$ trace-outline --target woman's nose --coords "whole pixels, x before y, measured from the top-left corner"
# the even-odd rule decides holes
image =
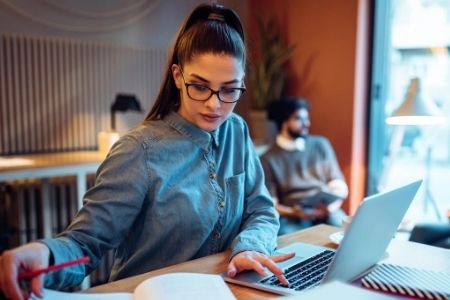
[[[212,108],[216,108],[220,107],[221,103],[220,102],[219,97],[217,93],[213,93],[210,98],[207,100],[205,104],[209,107]]]

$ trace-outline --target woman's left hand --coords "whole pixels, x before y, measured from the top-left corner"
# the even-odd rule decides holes
[[[288,287],[289,283],[285,277],[284,272],[276,263],[289,259],[295,256],[294,252],[286,254],[272,256],[270,257],[262,253],[255,251],[245,251],[237,254],[233,257],[228,265],[227,272],[228,277],[233,277],[239,272],[246,270],[253,270],[257,272],[262,276],[267,276],[266,268],[269,270],[277,277],[281,284],[282,284]]]

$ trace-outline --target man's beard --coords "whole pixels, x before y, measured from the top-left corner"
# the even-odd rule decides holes
[[[304,138],[308,135],[308,130],[305,130],[295,131],[291,129],[288,129],[287,131],[290,137],[295,140],[296,139],[301,137]]]

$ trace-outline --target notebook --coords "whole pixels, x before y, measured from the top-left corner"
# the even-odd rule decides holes
[[[344,198],[340,195],[338,195],[328,191],[324,191],[322,190],[309,197],[307,197],[299,201],[299,204],[303,206],[313,206],[317,204],[322,203],[327,205],[332,203],[337,200]]]
[[[78,293],[80,292],[71,293],[52,290],[48,289],[44,289],[44,296],[43,300],[58,300],[62,299],[67,300],[142,300],[148,299],[169,300],[234,300],[236,299],[221,277],[217,275],[182,272],[177,273],[169,273],[156,276],[149,278],[138,284],[132,293],[121,292],[117,293]],[[42,300],[36,296],[32,295],[29,300]]]
[[[423,180],[419,180],[389,191],[366,197],[361,203],[337,250],[305,243],[295,243],[276,251],[280,253],[296,252],[296,257],[277,264],[283,269],[290,283],[289,287],[281,286],[275,276],[271,275],[264,277],[253,271],[244,271],[231,278],[223,274],[225,281],[271,292],[283,295],[290,295],[307,290],[317,285],[335,280],[344,281],[351,281],[365,273],[383,257],[388,246]]]
[[[440,272],[383,263],[377,266],[361,279],[361,282],[364,287],[389,293],[424,299],[431,299],[441,300],[450,299],[450,272]]]

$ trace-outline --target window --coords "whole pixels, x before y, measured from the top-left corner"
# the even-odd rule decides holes
[[[395,0],[391,1],[375,1],[374,36],[373,66],[372,73],[372,91],[370,109],[369,168],[367,191],[371,194],[390,189],[418,178],[424,178],[424,182],[405,218],[405,226],[410,227],[418,222],[432,221],[447,221],[447,215],[450,208],[450,60],[449,52],[450,42],[450,0]],[[430,126],[420,125],[410,126],[388,125],[385,121],[386,117],[392,115],[405,99],[407,91],[414,79],[419,81],[421,88],[418,92],[423,99],[428,99],[428,103],[435,108],[435,111],[446,119],[446,123]]]

